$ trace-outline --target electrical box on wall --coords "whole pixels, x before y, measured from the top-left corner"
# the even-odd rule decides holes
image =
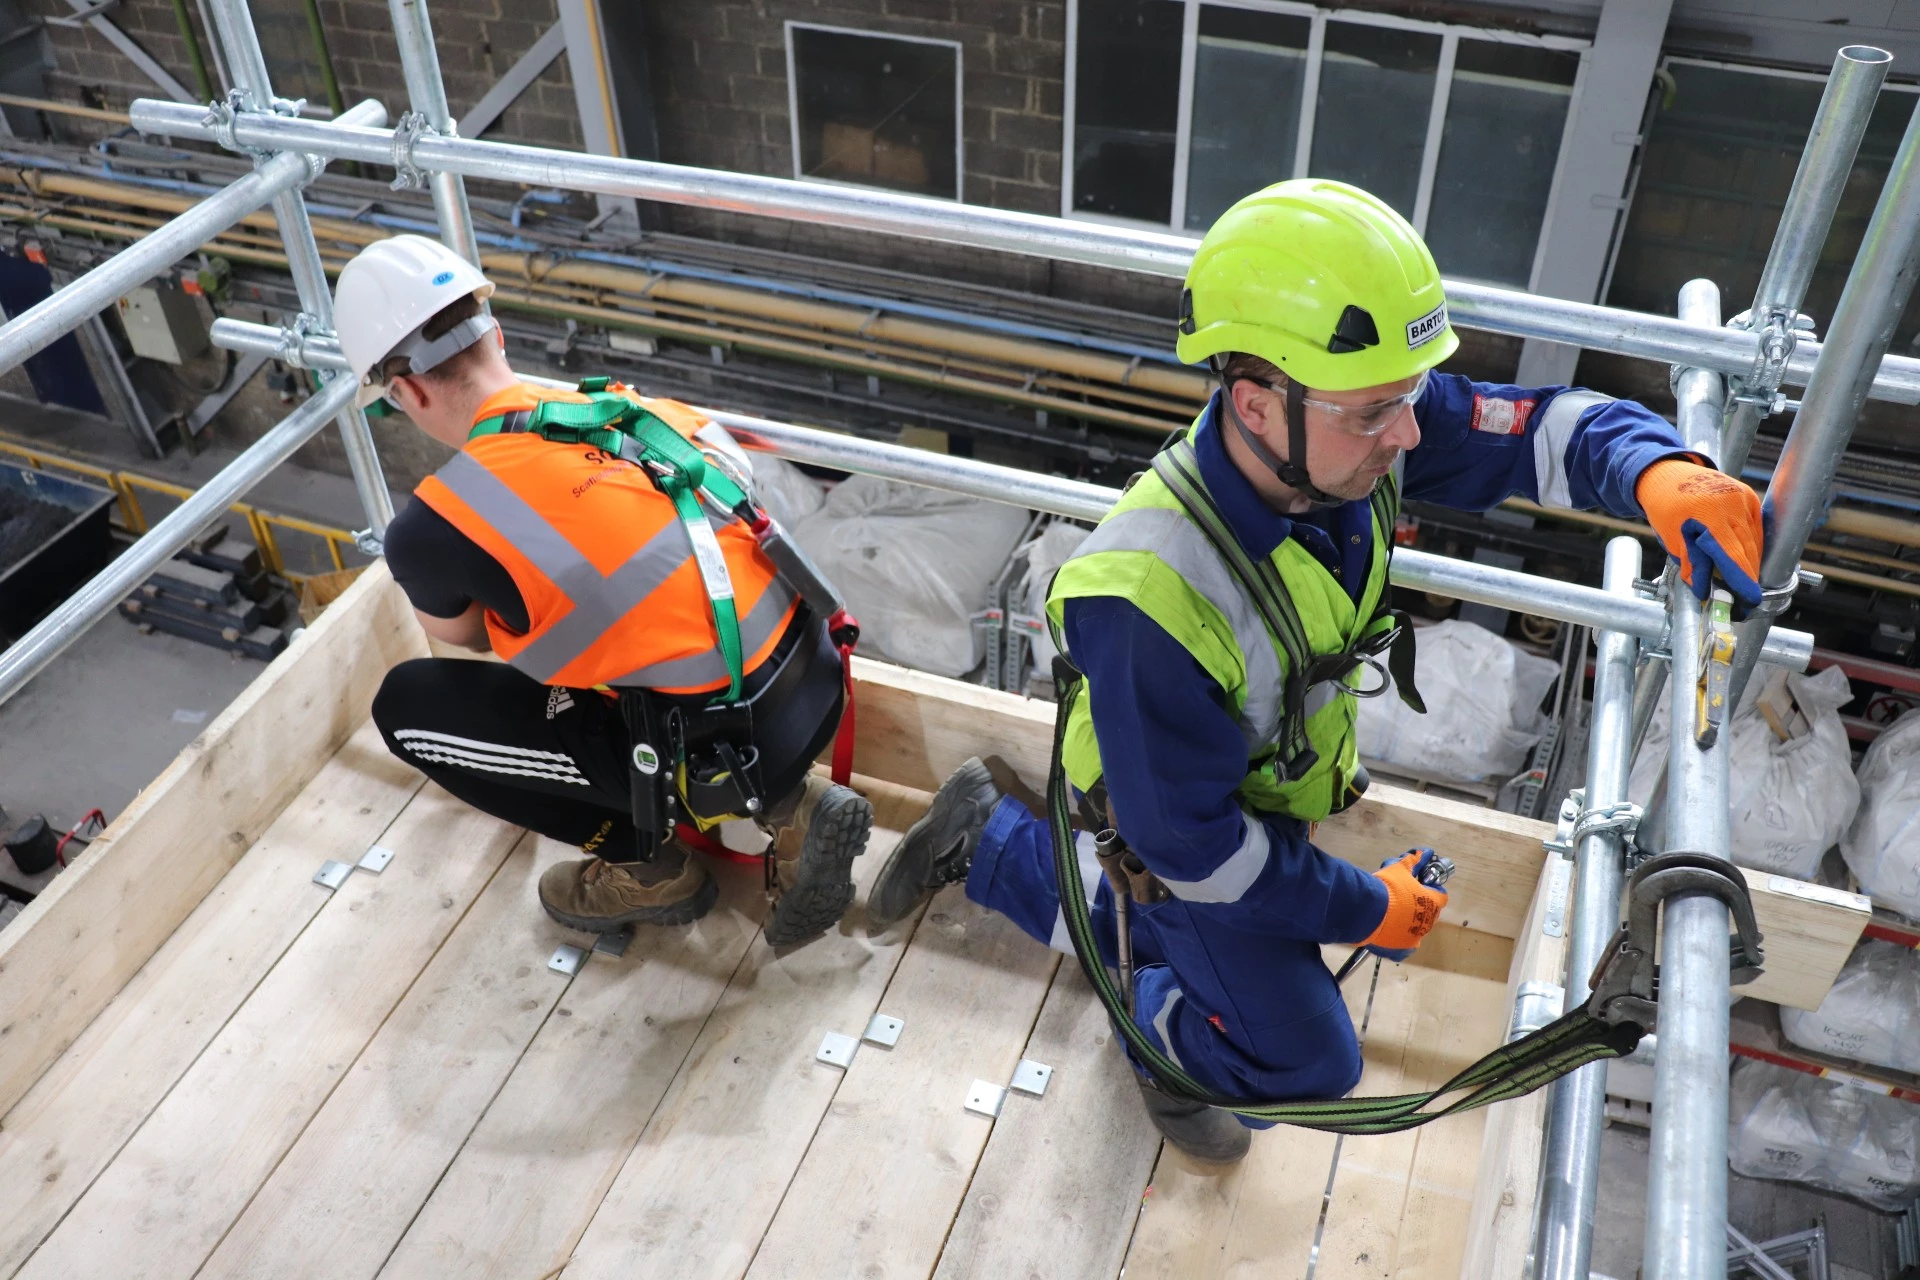
[[[120,317],[134,354],[179,365],[209,349],[208,329],[194,299],[175,284],[147,285],[133,290],[119,300]]]

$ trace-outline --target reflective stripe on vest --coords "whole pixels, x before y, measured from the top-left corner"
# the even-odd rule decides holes
[[[1128,492],[1060,570],[1049,593],[1048,613],[1057,633],[1063,625],[1065,600],[1087,595],[1128,599],[1183,645],[1224,690],[1249,756],[1249,769],[1237,792],[1248,809],[1314,821],[1336,809],[1355,773],[1354,699],[1333,683],[1320,683],[1306,691],[1304,731],[1319,760],[1302,778],[1290,783],[1275,772],[1285,706],[1286,659],[1255,607],[1202,529],[1191,521],[1160,477],[1149,471],[1136,478]],[[1377,625],[1375,613],[1384,592],[1398,487],[1385,481],[1373,501],[1372,548],[1366,583],[1356,603],[1327,568],[1291,538],[1272,553],[1315,654],[1339,653]],[[1079,702],[1068,728],[1064,761],[1070,780],[1084,791],[1102,775],[1088,697]]]
[[[528,631],[516,633],[489,611],[485,620],[497,654],[541,683],[646,687],[677,693],[724,689],[730,681],[686,523],[643,471],[586,448],[519,434],[476,439],[419,487],[418,496],[502,565],[520,591],[528,611]],[[743,668],[752,671],[770,656],[798,604],[745,526],[724,512],[714,520],[719,544],[737,595]],[[668,420],[682,435],[694,435],[691,424]]]

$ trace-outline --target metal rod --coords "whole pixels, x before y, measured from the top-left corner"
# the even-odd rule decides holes
[[[1118,489],[710,408],[699,411],[725,427],[745,447],[803,462],[935,488],[1087,521],[1098,521],[1121,495]],[[1601,630],[1624,630],[1649,643],[1662,644],[1666,633],[1666,611],[1654,601],[1616,596],[1595,588],[1407,549],[1396,550],[1389,570],[1393,583],[1411,589],[1530,613]],[[321,334],[299,337],[274,327],[224,318],[216,321],[211,332],[215,344],[238,351],[264,354],[306,367],[344,369],[336,339]],[[1777,630],[1767,638],[1764,659],[1801,671],[1811,661],[1813,640],[1809,633]],[[563,388],[574,384],[527,376],[527,382]]]
[[[1550,1097],[1541,1185],[1540,1220],[1536,1249],[1535,1280],[1587,1280],[1590,1269],[1602,1131],[1605,1118],[1606,1064],[1596,1062],[1554,1083]],[[1631,763],[1634,680],[1638,644],[1632,636],[1615,630],[1598,633],[1586,785],[1586,807],[1598,811],[1626,800]],[[1577,999],[1576,984],[1584,983],[1618,928],[1626,844],[1617,828],[1584,836],[1576,848],[1575,886],[1567,967],[1568,1003]],[[1615,596],[1634,599],[1634,583],[1640,572],[1642,550],[1637,539],[1621,536],[1608,541],[1604,569],[1604,589]]]
[[[215,475],[103,570],[0,655],[0,704],[8,699],[158,568],[324,427],[352,397],[352,382],[337,377]]]
[[[1737,706],[1771,622],[1789,607],[1806,543],[1824,516],[1835,474],[1868,395],[1872,378],[1912,293],[1920,263],[1920,109],[1915,108],[1852,267],[1819,358],[1766,491],[1773,519],[1760,567],[1765,601],[1741,627],[1730,684],[1730,706]]]
[[[1804,300],[1892,58],[1888,52],[1867,46],[1848,46],[1838,50],[1744,327],[1762,335],[1772,326],[1777,340],[1793,340],[1795,318]],[[1770,408],[1771,391],[1744,399],[1736,378],[1719,456],[1726,471],[1737,476],[1744,466],[1760,422]]]
[[[425,118],[427,126],[444,134],[457,135],[457,123],[449,107],[425,0],[388,0],[411,108]],[[463,179],[451,171],[434,171],[428,181],[443,242],[478,266],[480,259],[472,216]]]
[[[1729,909],[1710,894],[1679,894],[1664,901],[1660,949],[1659,1052],[1656,1058],[1644,1275],[1649,1280],[1724,1280],[1726,1235],[1729,1005]],[[1693,730],[1695,695],[1702,664],[1703,604],[1682,584],[1670,593],[1673,730],[1671,736],[1666,849],[1730,856],[1728,752],[1733,733],[1723,729],[1709,748],[1700,748]]]
[[[273,207],[302,309],[311,324],[331,332],[334,328],[331,288],[303,197],[297,189],[287,189],[274,198]],[[394,511],[365,412],[349,403],[341,412],[338,422],[343,449],[369,526],[370,548],[381,542]],[[271,106],[273,97],[265,62],[246,0],[210,0],[221,40],[240,90],[258,106]]]
[[[1183,278],[1195,242],[1174,233],[1107,226],[855,187],[806,182],[488,141],[424,135],[408,149],[412,163],[423,169],[540,187],[554,187],[786,219]],[[1445,282],[1452,318],[1464,326],[1736,374],[1752,370],[1761,340],[1753,333],[1690,325],[1678,320],[1452,280]],[[247,112],[234,126],[240,145],[310,151],[386,166],[395,164],[394,131]],[[134,101],[129,115],[142,133],[220,142],[199,109],[152,99]],[[1888,356],[1873,387],[1876,399],[1920,404],[1920,360]],[[1787,365],[1786,381],[1803,386],[1817,360],[1819,343],[1798,343]]]
[[[0,372],[11,370],[140,285],[170,269],[176,262],[271,201],[278,192],[290,190],[308,181],[318,169],[310,157],[292,153],[279,155],[160,227],[0,327]],[[385,120],[384,107],[370,100],[353,107],[347,117],[365,121]]]
[[[1674,386],[1677,403],[1677,427],[1687,447],[1716,462],[1721,452],[1721,422],[1725,391],[1723,377],[1711,371],[1677,366],[1674,371]],[[1678,314],[1683,321],[1700,326],[1719,326],[1721,303],[1719,286],[1710,279],[1689,280],[1679,291]]]

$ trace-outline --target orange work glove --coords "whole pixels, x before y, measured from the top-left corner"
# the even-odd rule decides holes
[[[1373,873],[1387,888],[1389,904],[1381,922],[1360,945],[1373,948],[1393,959],[1402,959],[1418,945],[1437,922],[1449,896],[1444,888],[1423,883],[1418,876],[1435,857],[1431,849],[1414,849]]]
[[[1751,488],[1737,478],[1681,458],[1665,458],[1644,469],[1636,483],[1635,496],[1666,549],[1679,561],[1682,577],[1700,600],[1708,599],[1711,578],[1716,572],[1742,608],[1754,608],[1761,602],[1759,575],[1764,539],[1764,522],[1761,501]]]

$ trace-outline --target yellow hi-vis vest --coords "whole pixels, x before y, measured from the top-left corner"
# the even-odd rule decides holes
[[[1365,667],[1305,688],[1297,724],[1287,720],[1288,681],[1296,665],[1288,649],[1304,647],[1299,667],[1349,652],[1392,631],[1394,618],[1382,608],[1398,504],[1397,478],[1385,477],[1371,498],[1373,543],[1366,583],[1358,602],[1314,556],[1290,537],[1270,555],[1300,626],[1294,637],[1276,637],[1209,538],[1161,474],[1143,472],[1056,575],[1047,602],[1048,616],[1064,650],[1064,601],[1086,597],[1116,597],[1129,601],[1181,644],[1224,691],[1247,747],[1248,769],[1236,792],[1246,809],[1314,822],[1348,806],[1359,767],[1354,731],[1356,703],[1351,690],[1362,687]],[[1084,793],[1103,776],[1090,696],[1079,699],[1068,725],[1063,760],[1068,779]],[[1191,461],[1192,430],[1176,449]],[[1188,465],[1189,482],[1199,486],[1198,469]]]

